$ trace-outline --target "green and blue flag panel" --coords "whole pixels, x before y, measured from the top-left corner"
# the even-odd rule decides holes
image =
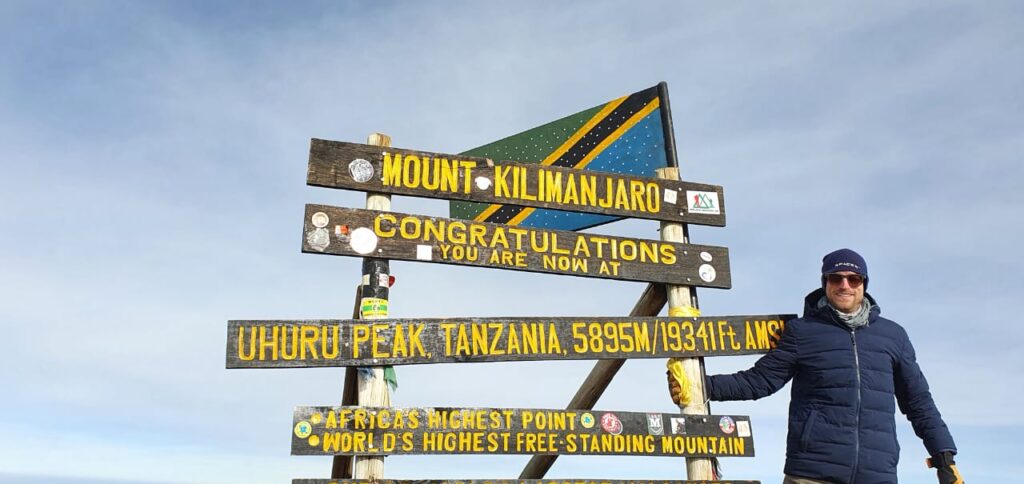
[[[486,158],[633,175],[654,177],[656,168],[677,166],[666,83],[631,94],[497,141],[461,153]],[[485,222],[563,230],[581,230],[617,220],[623,217],[524,207],[514,205],[451,201],[450,217]]]

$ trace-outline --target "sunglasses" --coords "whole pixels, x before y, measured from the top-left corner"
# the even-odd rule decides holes
[[[845,278],[851,288],[855,288],[859,287],[864,283],[865,279],[863,276],[857,274],[845,275],[833,273],[825,275],[828,283],[835,285],[840,285]]]

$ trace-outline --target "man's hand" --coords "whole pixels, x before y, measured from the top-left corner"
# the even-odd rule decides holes
[[[928,467],[937,469],[937,475],[939,484],[963,484],[964,482],[954,462],[952,453],[947,451],[938,454],[927,460]]]
[[[689,380],[682,368],[682,362],[673,358],[668,360],[667,367],[668,368],[667,375],[669,392],[672,400],[677,406],[688,406],[691,400],[690,395],[690,385]]]

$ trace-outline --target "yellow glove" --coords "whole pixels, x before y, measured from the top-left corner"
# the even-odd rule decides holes
[[[691,386],[688,378],[683,370],[682,361],[675,358],[670,358],[667,362],[667,375],[669,392],[673,402],[681,407],[689,405],[692,401]]]
[[[926,460],[928,467],[937,469],[937,476],[940,484],[965,484],[956,466],[951,452],[942,452]]]

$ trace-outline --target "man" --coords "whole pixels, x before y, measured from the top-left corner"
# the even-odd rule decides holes
[[[940,484],[963,484],[952,457],[956,452],[955,444],[933,401],[925,378],[916,362],[915,353],[904,329],[894,322],[879,316],[880,310],[873,298],[864,292],[869,281],[865,260],[853,250],[841,249],[824,256],[820,288],[810,293],[805,300],[804,317],[788,322],[777,346],[756,362],[751,369],[728,375],[713,375],[706,378],[706,393],[712,401],[753,400],[773,394],[792,379],[784,484],[854,483],[859,484],[895,483],[899,450],[894,421],[894,398],[931,455],[928,466],[936,467]],[[681,385],[669,373],[669,388],[675,402],[679,403]]]

